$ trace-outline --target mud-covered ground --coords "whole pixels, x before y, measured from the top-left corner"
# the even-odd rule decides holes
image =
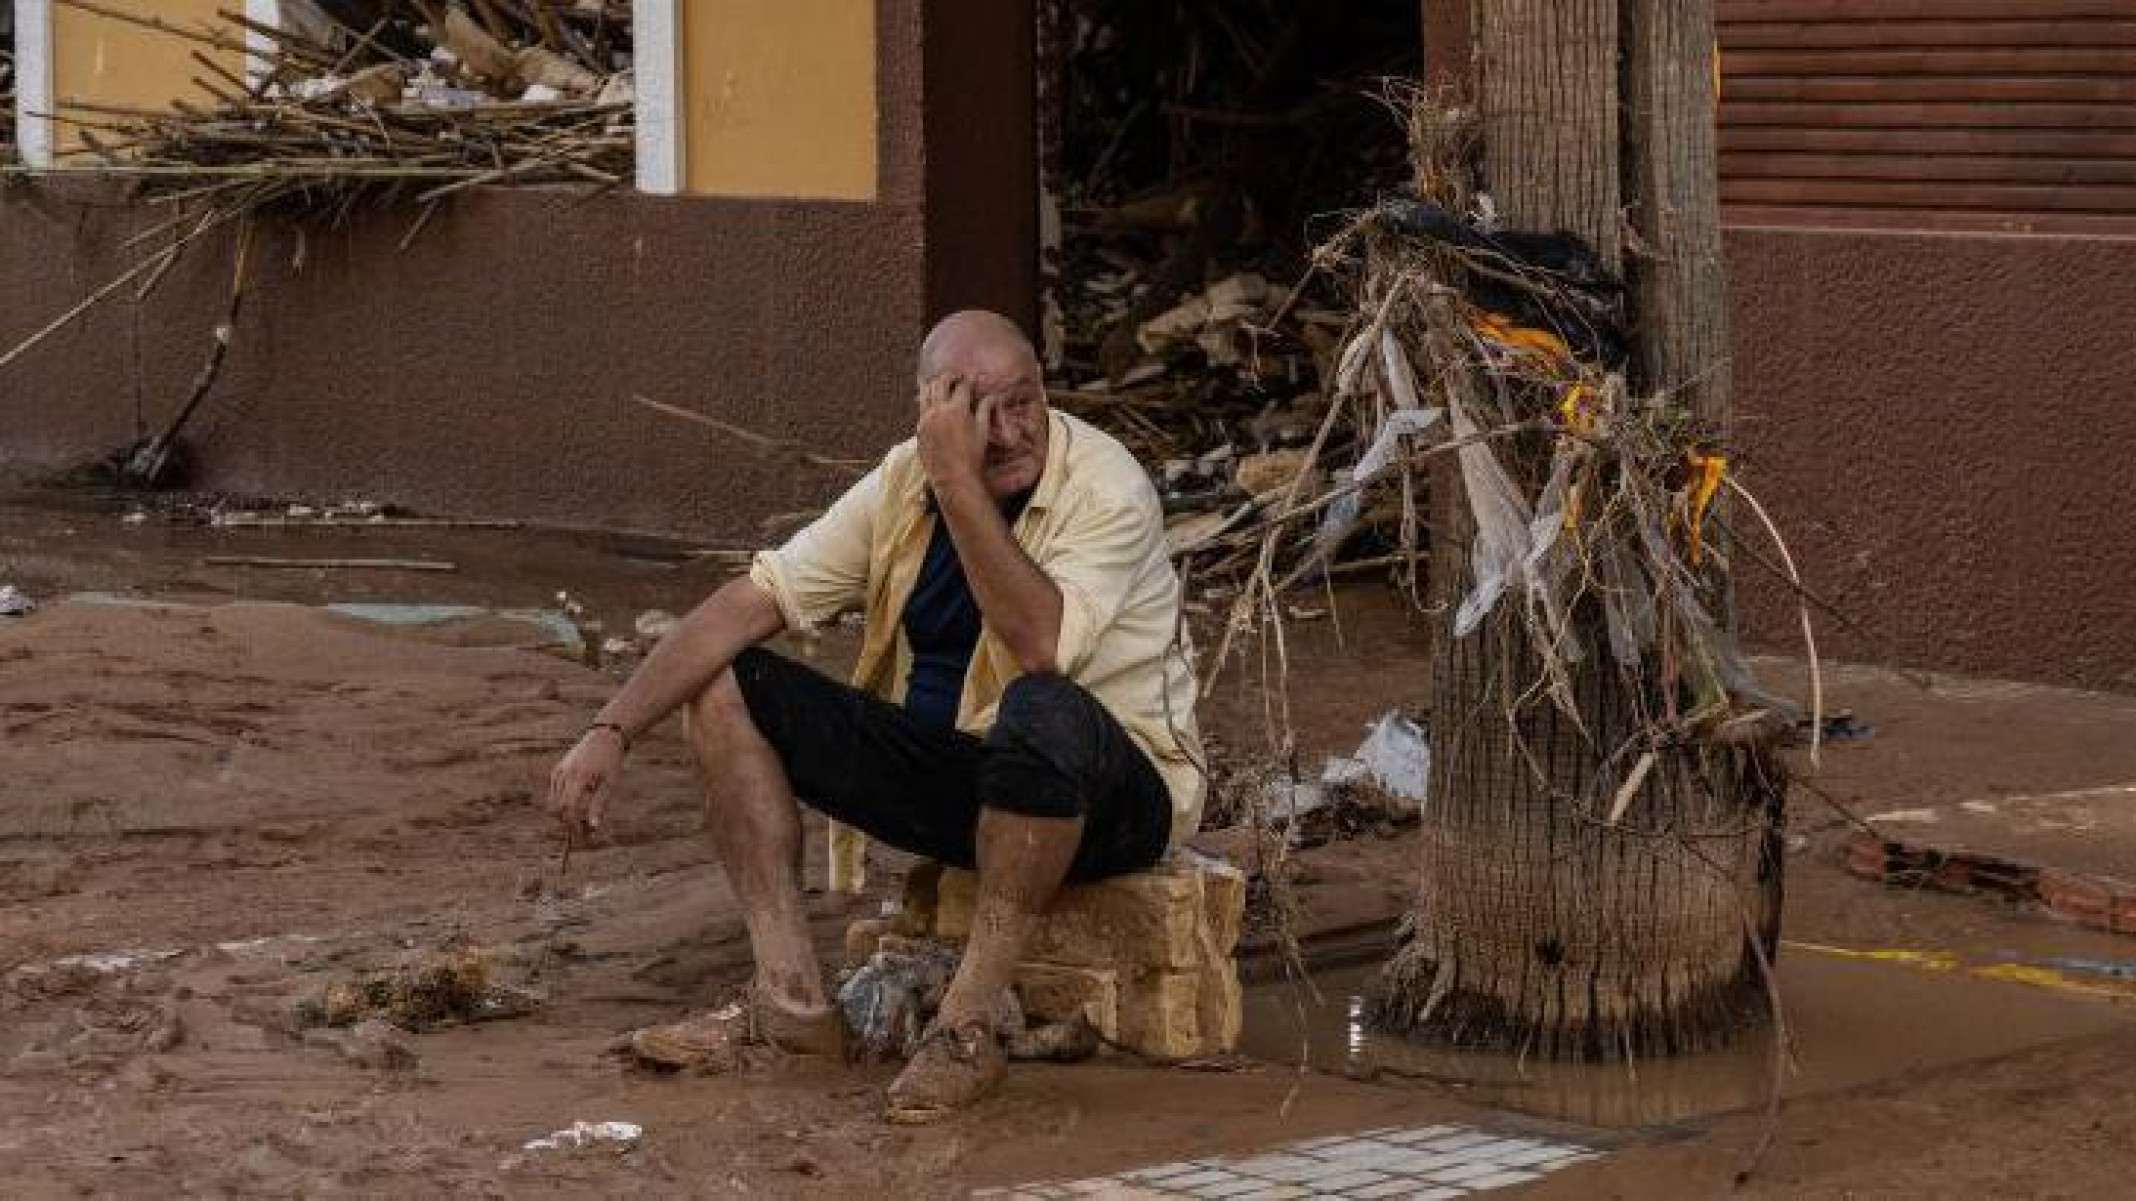
[[[553,633],[490,616],[399,628],[321,611],[325,601],[449,602],[505,609],[551,607],[566,589],[612,632],[649,607],[679,611],[721,578],[721,567],[646,542],[528,532],[207,530],[142,520],[88,497],[17,493],[0,505],[0,577],[45,602],[34,616],[0,620],[0,1172],[8,1194],[403,1193],[951,1196],[973,1187],[1095,1173],[1415,1119],[1526,1123],[1476,1106],[1459,1080],[1390,1085],[1268,1061],[1225,1071],[1159,1069],[1121,1060],[1018,1070],[1002,1096],[971,1116],[929,1131],[884,1127],[875,1112],[891,1069],[758,1063],[740,1077],[656,1077],[624,1070],[605,1050],[618,1033],[717,1000],[747,973],[741,924],[698,831],[699,799],[672,731],[636,751],[608,846],[574,852],[566,869],[538,795],[549,764],[613,686],[612,677],[541,646]],[[1926,692],[1885,672],[1839,667],[1827,685],[1875,734],[1828,748],[1817,791],[1794,798],[1788,937],[1810,945],[1951,950],[1969,959],[2136,958],[2136,944],[1972,899],[1882,890],[1838,870],[1844,815],[1912,810],[1907,836],[1960,827],[1968,839],[2105,870],[2136,859],[2125,794],[2083,792],[2136,782],[2136,701],[2012,685],[1940,679]],[[1992,1036],[2003,988],[1955,985],[1935,998],[1939,1052],[1794,1098],[1748,1194],[1776,1196],[2117,1196],[2136,1162],[2136,1090],[2125,1071],[2136,1044],[2110,998],[2066,996],[2067,1028],[2025,988],[2035,1034],[2022,1050]],[[1421,696],[1429,642],[1381,592],[1358,588],[1326,619],[1294,630],[1290,708],[1307,759],[1351,746],[1374,714]],[[472,948],[531,1013],[422,1030],[397,1048],[304,1026],[305,1005],[335,983]],[[1563,1197],[1707,1196],[1725,1193],[1764,1123],[1738,1114],[1614,1132],[1615,1154],[1541,1186]],[[1302,857],[1305,932],[1364,947],[1408,895],[1407,836],[1370,830]],[[454,561],[452,574],[205,568],[201,557],[226,554],[406,557]],[[1234,758],[1264,749],[1269,708],[1246,680],[1225,679],[1206,719]],[[829,958],[847,921],[876,911],[902,864],[878,850],[871,897],[810,901]],[[525,1143],[578,1121],[631,1121],[644,1129],[636,1145],[528,1152]],[[835,640],[788,650],[834,666],[849,649]],[[1904,1013],[1864,1003],[1864,1022],[1904,1022]],[[1792,684],[1800,665],[1767,661],[1774,682]]]

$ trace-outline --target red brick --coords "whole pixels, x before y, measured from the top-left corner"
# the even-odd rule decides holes
[[[2101,928],[2110,928],[2114,893],[2103,881],[2073,873],[2051,869],[2041,873],[2040,886],[2041,901],[2053,912],[2085,925]]]

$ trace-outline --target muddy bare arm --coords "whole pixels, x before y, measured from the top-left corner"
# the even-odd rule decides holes
[[[625,740],[633,741],[704,690],[742,651],[780,633],[786,626],[774,599],[762,588],[746,578],[730,582],[704,601],[673,628],[595,718],[595,723],[621,725]]]
[[[584,735],[552,772],[550,805],[570,831],[597,829],[628,745],[699,694],[733,663],[740,652],[779,633],[786,625],[771,594],[746,578],[725,585],[680,621],[658,645],[620,691],[601,709]]]

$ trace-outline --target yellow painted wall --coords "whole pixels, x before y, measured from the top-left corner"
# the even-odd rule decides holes
[[[876,0],[681,0],[681,99],[685,145],[684,190],[692,194],[866,200],[876,197],[878,164]]]
[[[235,75],[244,75],[244,55],[238,50],[217,48],[61,4],[52,5],[52,94],[58,113],[96,121],[124,120],[94,113],[70,113],[64,103],[77,100],[112,106],[163,109],[177,98],[208,104],[213,99],[190,81],[197,75],[229,90],[189,56],[196,49]],[[243,41],[241,29],[217,17],[217,10],[243,11],[243,0],[100,0],[101,7],[154,17],[179,28],[196,29],[205,26],[233,41]],[[54,152],[64,153],[81,145],[78,127],[56,122]],[[99,138],[108,143],[118,140],[117,135],[100,133]],[[66,161],[85,162],[78,156]]]

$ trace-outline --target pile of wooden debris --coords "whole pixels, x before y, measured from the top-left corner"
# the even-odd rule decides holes
[[[225,216],[275,205],[339,217],[360,201],[433,203],[453,193],[480,184],[572,181],[613,188],[632,179],[634,158],[630,6],[614,0],[477,0],[472,9],[422,0],[327,0],[289,7],[284,27],[272,28],[225,10],[219,26],[193,26],[104,6],[91,0],[57,0],[62,4],[194,43],[205,103],[181,102],[164,111],[65,102],[53,119],[76,133],[80,143],[60,153],[61,167],[95,164],[103,173],[146,178],[161,198],[186,201],[183,214]],[[252,66],[244,79],[202,50],[241,53]]]
[[[1107,427],[1150,465],[1171,516],[1174,551],[1219,592],[1250,567],[1258,551],[1260,520],[1298,474],[1324,417],[1346,325],[1345,298],[1311,268],[1311,247],[1354,211],[1408,179],[1402,123],[1382,101],[1385,78],[1416,75],[1422,40],[1411,0],[1335,0],[1322,6],[1207,5],[1141,0],[1047,0],[1041,12],[1040,118],[1047,205],[1061,220],[1046,248],[1046,344],[1055,404]],[[1375,510],[1352,548],[1368,559],[1392,547],[1395,510]],[[1339,447],[1357,436],[1347,423],[1334,432]]]

